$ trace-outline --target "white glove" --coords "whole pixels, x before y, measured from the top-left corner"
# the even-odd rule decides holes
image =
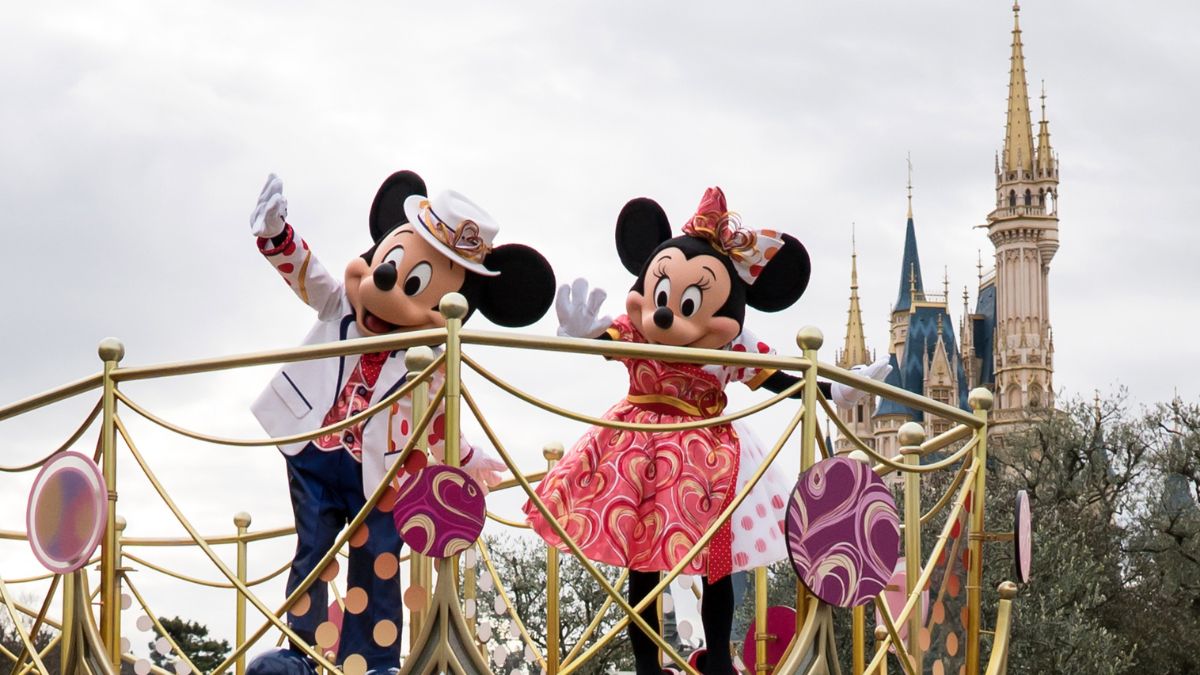
[[[507,471],[507,467],[502,461],[487,454],[481,448],[475,447],[469,461],[461,467],[479,484],[486,494],[488,490],[501,482],[502,478],[500,474]]]
[[[878,381],[883,381],[892,371],[888,357],[884,356],[869,365],[858,365],[851,368],[853,373]],[[851,406],[858,403],[866,396],[867,392],[836,382],[831,387],[835,404],[841,406]]]
[[[273,238],[283,232],[287,213],[287,201],[282,192],[282,181],[273,173],[268,176],[250,219],[251,230],[253,235],[264,238]]]
[[[592,338],[600,336],[613,324],[610,316],[596,318],[601,306],[606,297],[606,292],[597,288],[588,293],[588,281],[582,278],[577,278],[570,287],[565,284],[559,287],[556,299],[556,310],[560,325],[557,330],[557,335],[567,337]]]

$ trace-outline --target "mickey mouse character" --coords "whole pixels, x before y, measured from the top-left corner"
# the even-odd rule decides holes
[[[696,214],[683,226],[683,236],[674,237],[663,209],[651,199],[637,198],[624,205],[616,224],[617,251],[625,268],[638,277],[626,298],[626,314],[614,320],[596,318],[605,294],[597,289],[587,297],[587,281],[559,290],[558,305],[561,335],[768,354],[775,352],[743,327],[746,306],[773,312],[792,306],[806,290],[811,264],[804,245],[788,234],[748,230],[727,208],[724,193],[716,187],[706,190]],[[630,569],[628,602],[637,604],[658,584],[661,572],[672,569],[715,521],[766,457],[766,449],[744,428],[723,425],[656,433],[593,427],[540,483],[537,492],[557,521],[590,559]],[[783,533],[785,498],[790,486],[780,470],[772,468],[683,573],[703,576],[702,622],[709,644],[725,644],[734,617],[731,572],[764,565],[786,556]],[[726,406],[725,386],[734,381],[780,393],[798,380],[794,376],[768,369],[666,362],[639,358],[618,358],[629,369],[629,394],[605,413],[604,419],[645,424],[667,424],[719,417]],[[657,647],[639,628],[629,626],[638,675],[660,675]],[[728,675],[735,673],[728,648],[707,651],[702,673]],[[530,502],[524,507],[530,525],[550,544],[567,549]],[[851,388],[822,383],[825,394],[849,403],[859,393]],[[659,624],[653,605],[641,615],[651,627]]]
[[[492,246],[498,228],[491,216],[458,192],[449,191],[428,199],[424,181],[414,172],[400,171],[387,178],[379,189],[370,211],[371,248],[348,264],[342,281],[326,270],[286,221],[287,205],[279,178],[270,175],[250,220],[261,251],[301,300],[317,311],[318,319],[303,343],[312,344],[445,326],[437,305],[446,293],[459,292],[491,322],[509,327],[529,325],[544,315],[553,299],[555,283],[551,265],[534,249],[516,244]],[[355,516],[382,479],[392,456],[406,444],[412,423],[411,404],[406,396],[387,412],[338,432],[279,447],[285,456],[297,532],[297,548],[286,587],[289,595],[310,572],[347,522]],[[266,432],[276,437],[304,433],[345,420],[395,391],[405,380],[404,351],[383,352],[285,364],[251,407]],[[347,604],[336,663],[361,657],[369,670],[393,669],[399,664],[401,593],[396,561],[402,545],[386,503],[381,503],[350,541]],[[309,644],[314,644],[317,629],[327,618],[326,583],[317,583],[289,609],[289,625]],[[462,467],[483,484],[495,484],[504,465],[463,442]],[[445,451],[441,416],[434,418],[428,433],[432,454],[440,459]]]

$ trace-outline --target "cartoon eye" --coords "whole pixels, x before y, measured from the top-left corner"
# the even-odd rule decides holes
[[[429,263],[425,262],[421,262],[414,267],[404,282],[403,289],[406,295],[411,296],[415,296],[425,289],[428,285],[431,277],[432,269]]]
[[[657,307],[663,307],[667,306],[670,294],[670,281],[668,277],[662,277],[655,286],[654,294],[655,302]]]
[[[702,291],[700,287],[696,285],[690,285],[683,291],[681,302],[681,314],[685,317],[689,317],[695,314],[700,308],[702,301]]]
[[[401,246],[396,246],[388,252],[381,263],[382,264],[390,263],[398,268],[403,259],[404,253],[404,248]]]

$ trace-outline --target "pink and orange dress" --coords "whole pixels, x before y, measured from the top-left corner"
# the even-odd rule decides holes
[[[647,432],[596,426],[590,429],[545,477],[535,490],[555,519],[589,559],[638,571],[666,571],[676,566],[719,516],[765,459],[764,448],[740,425],[721,424],[679,431]],[[644,424],[665,424],[706,419],[722,415],[726,404],[725,385],[736,380],[755,389],[775,371],[722,366],[675,363],[636,358],[619,358],[629,370],[629,394],[604,414],[606,420]],[[715,581],[734,571],[761,566],[786,557],[782,527],[788,483],[780,470],[771,467],[731,518],[685,569],[684,574],[703,575]],[[531,527],[550,544],[568,551],[531,501],[523,507]],[[640,343],[647,342],[626,316],[620,316],[607,331],[613,340]],[[726,349],[772,354],[770,348],[745,331]]]

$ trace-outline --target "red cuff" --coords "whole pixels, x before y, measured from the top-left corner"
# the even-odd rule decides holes
[[[295,250],[294,237],[294,230],[290,224],[285,223],[284,233],[283,231],[284,239],[278,246],[272,246],[273,238],[257,237],[257,245],[261,253],[265,256],[271,256],[281,254],[287,254]]]

